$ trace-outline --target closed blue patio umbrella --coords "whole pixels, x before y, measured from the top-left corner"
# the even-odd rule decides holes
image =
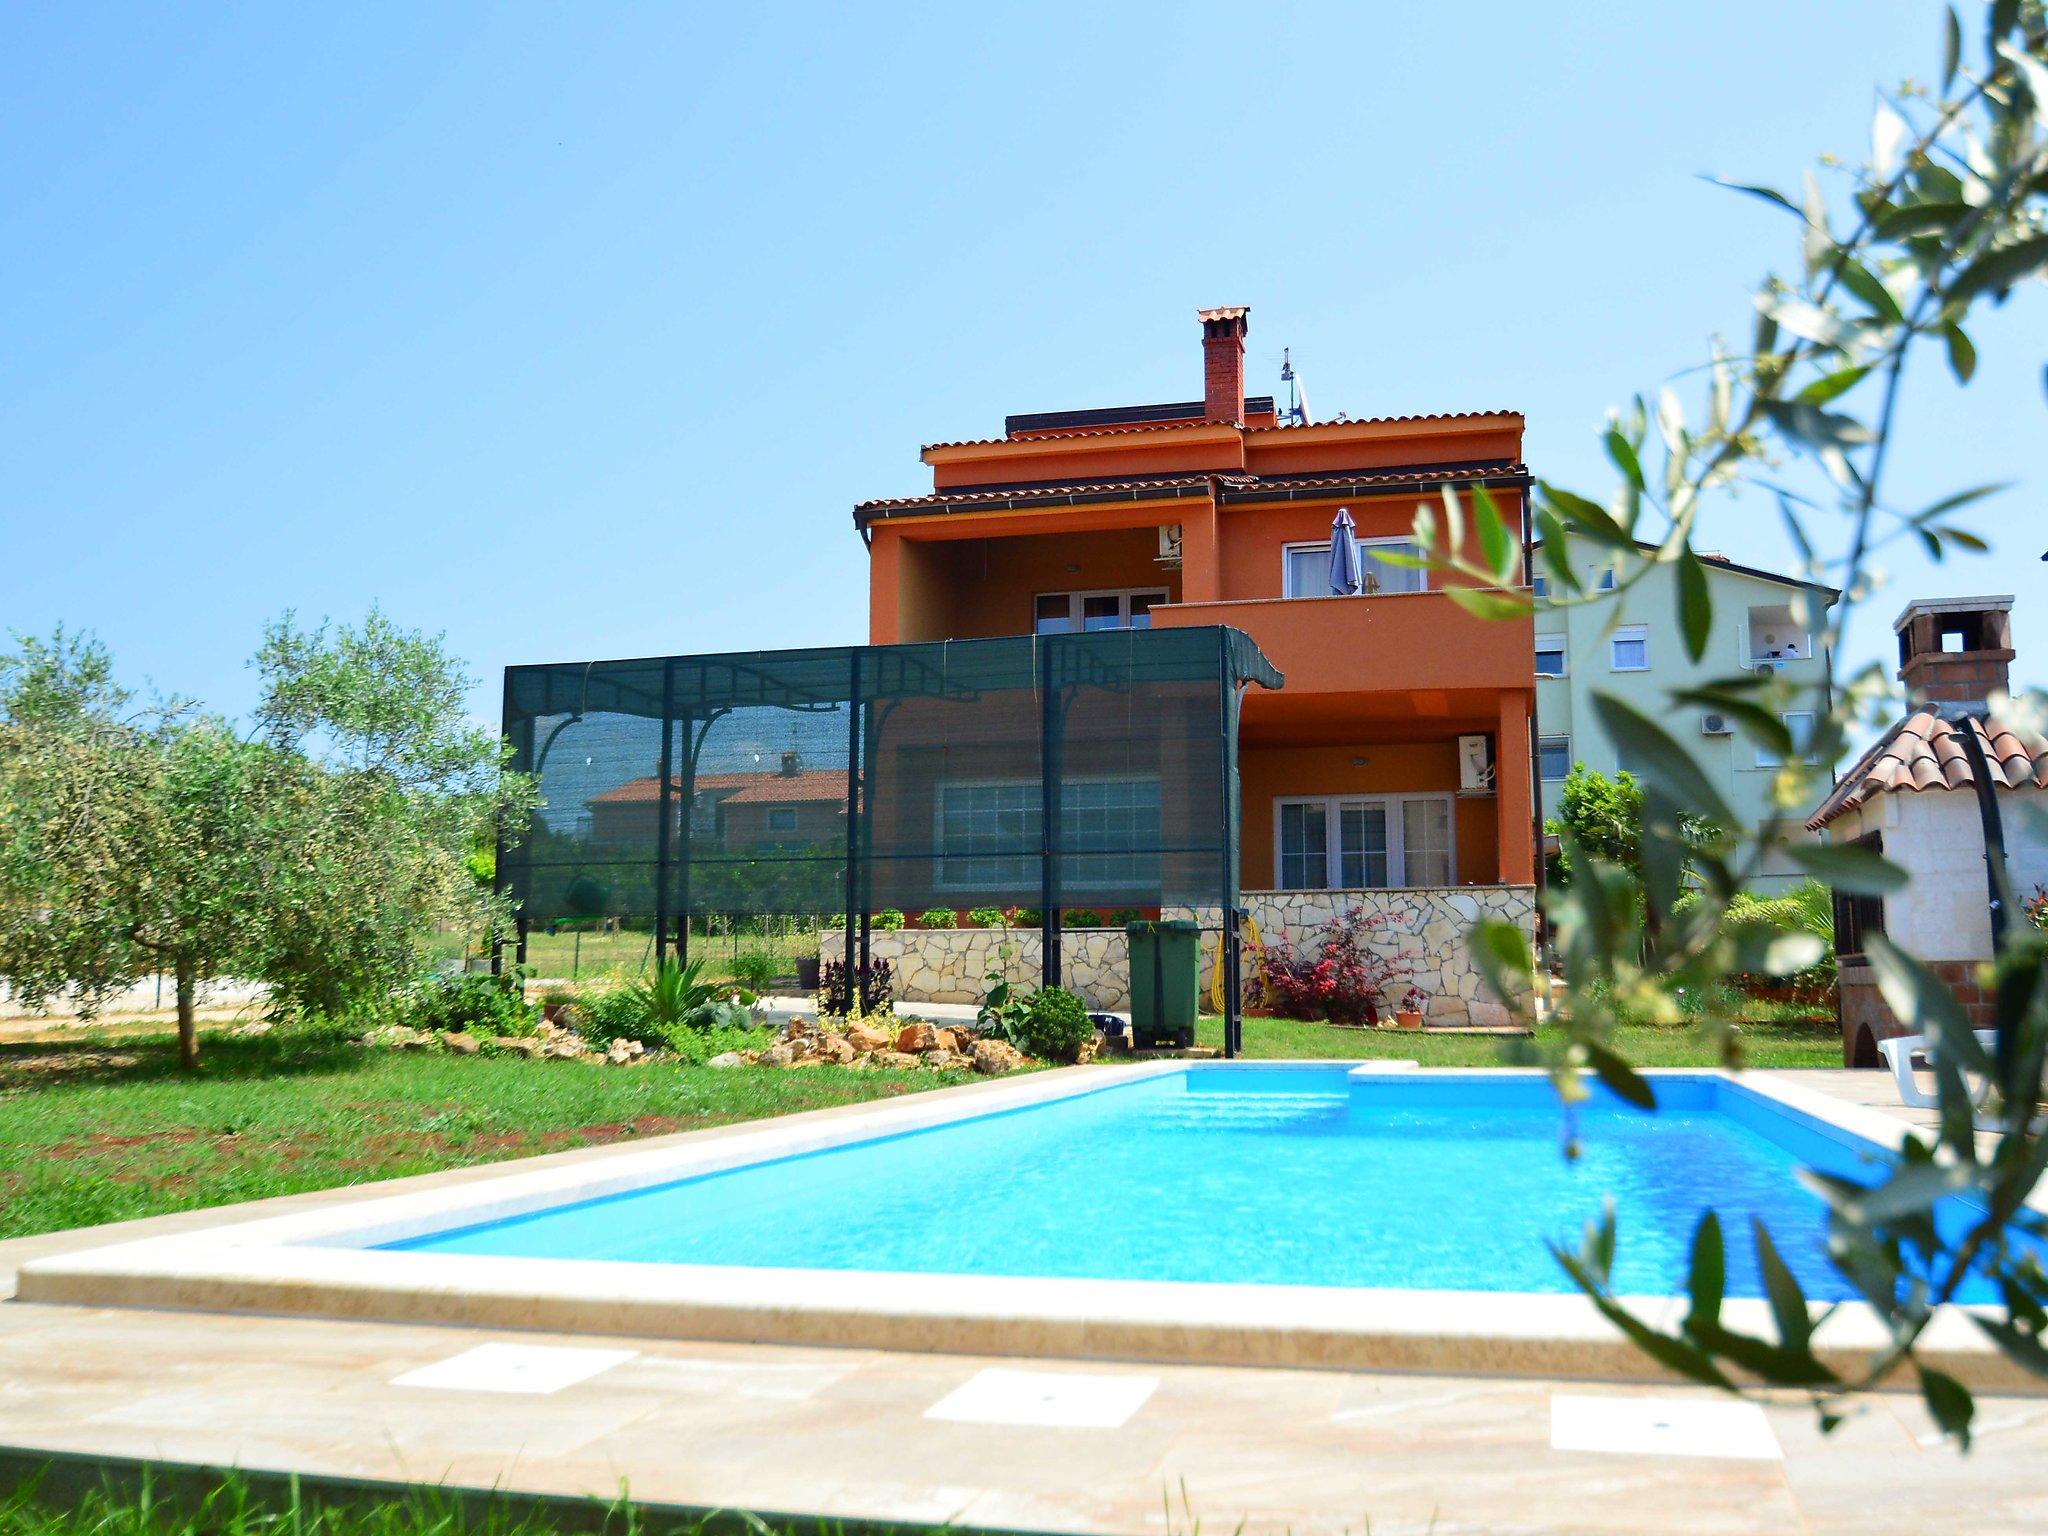
[[[1332,524],[1331,557],[1329,581],[1332,592],[1337,595],[1354,595],[1363,592],[1362,559],[1355,532],[1355,526],[1347,508],[1340,507]]]

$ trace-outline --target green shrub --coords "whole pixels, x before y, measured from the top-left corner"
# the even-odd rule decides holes
[[[954,909],[933,907],[922,912],[918,916],[917,921],[920,928],[929,929],[949,929],[956,925],[957,915]]]
[[[1042,924],[1043,919],[1041,911],[1034,907],[1018,907],[1010,910],[1007,915],[1009,926],[1024,928],[1039,928]]]
[[[1738,893],[1729,900],[1724,917],[1730,925],[1762,922],[1782,931],[1807,933],[1819,938],[1827,948],[1820,962],[1786,979],[1800,986],[1827,987],[1836,982],[1832,897],[1829,887],[1811,877],[1781,896],[1761,896],[1746,891]]]
[[[1082,908],[1070,908],[1063,913],[1063,926],[1071,929],[1098,928],[1103,926],[1102,914],[1092,909]]]
[[[1006,926],[1002,909],[991,907],[977,907],[967,912],[967,921],[969,926],[987,929]]]
[[[623,986],[609,989],[588,997],[576,1008],[573,1025],[587,1043],[599,1049],[607,1048],[616,1038],[634,1039],[651,1046],[666,1043],[665,1033],[650,1022],[644,1004],[632,988]]]
[[[899,909],[887,908],[871,915],[870,926],[873,931],[897,931],[906,927],[906,915]]]
[[[697,1037],[707,1034],[729,1033],[736,1030],[749,1030],[757,1027],[750,1008],[732,999],[726,998],[704,1003],[665,1032],[665,1043],[687,1056]]]
[[[1114,910],[1108,914],[1107,925],[1111,927],[1122,928],[1134,923],[1144,921],[1144,913],[1138,909],[1125,907]]]
[[[541,1015],[524,1001],[522,984],[516,975],[471,974],[453,978],[433,977],[409,993],[400,1010],[401,1022],[415,1029],[429,1033],[449,1032],[523,1036],[538,1031]]]
[[[731,976],[739,986],[757,994],[765,991],[779,972],[777,963],[772,956],[764,952],[748,951],[736,955],[730,966]]]
[[[1085,1006],[1077,996],[1064,989],[1055,987],[1040,989],[1027,1001],[1021,1021],[1014,1028],[1014,1044],[1029,1054],[1045,1060],[1072,1061],[1082,1045],[1093,1037],[1094,1027],[1088,1018]]]

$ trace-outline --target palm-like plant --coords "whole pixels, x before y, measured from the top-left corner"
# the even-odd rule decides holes
[[[686,966],[665,958],[651,978],[629,984],[628,993],[643,1012],[647,1023],[660,1029],[682,1025],[718,995],[720,986],[703,978],[703,961],[693,959]]]

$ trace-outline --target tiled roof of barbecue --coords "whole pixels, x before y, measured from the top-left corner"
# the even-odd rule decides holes
[[[1972,788],[1975,781],[1962,739],[1963,728],[1974,732],[1982,744],[1992,780],[1999,788],[2048,787],[2048,741],[1992,720],[1989,728],[1980,720],[1952,721],[1933,711],[1923,709],[1892,727],[1843,775],[1807,824],[1815,830],[1876,795],[1887,792]]]

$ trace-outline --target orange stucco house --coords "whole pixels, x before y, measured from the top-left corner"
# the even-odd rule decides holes
[[[1378,561],[1377,552],[1410,549],[1417,505],[1486,486],[1508,523],[1525,531],[1530,474],[1522,461],[1523,418],[1512,411],[1283,423],[1271,398],[1245,396],[1246,308],[1202,310],[1203,398],[1184,402],[1011,416],[1002,437],[931,444],[921,452],[933,475],[930,494],[861,502],[853,518],[870,551],[870,642],[882,644],[1132,626],[1232,625],[1248,633],[1285,676],[1284,690],[1247,692],[1241,718],[1242,871],[1247,904],[1267,932],[1302,933],[1340,903],[1331,892],[1430,893],[1400,907],[1400,929],[1418,934],[1440,916],[1460,932],[1482,906],[1532,925],[1538,842],[1531,756],[1535,691],[1532,623],[1472,617],[1438,587],[1438,576]],[[1332,596],[1328,578],[1332,521],[1347,508],[1364,547],[1367,593]],[[1465,1011],[1477,980],[1437,943],[1422,956],[1439,1016]]]
[[[888,643],[1124,626],[1232,625],[1246,631],[1287,677],[1284,691],[1246,695],[1242,723],[1243,864],[1246,882],[1277,887],[1530,884],[1537,850],[1529,769],[1534,686],[1532,624],[1468,616],[1422,572],[1377,563],[1375,550],[1409,546],[1417,504],[1484,483],[1511,522],[1522,517],[1530,477],[1521,459],[1522,417],[1507,411],[1282,425],[1271,398],[1244,395],[1245,308],[1203,311],[1203,400],[1010,417],[1004,437],[928,445],[921,455],[934,474],[931,494],[861,503],[854,518],[870,549],[870,642]],[[1339,507],[1350,510],[1378,592],[1333,597],[1326,578],[1331,525]],[[1485,737],[1495,770],[1484,790],[1460,771],[1461,738]]]

